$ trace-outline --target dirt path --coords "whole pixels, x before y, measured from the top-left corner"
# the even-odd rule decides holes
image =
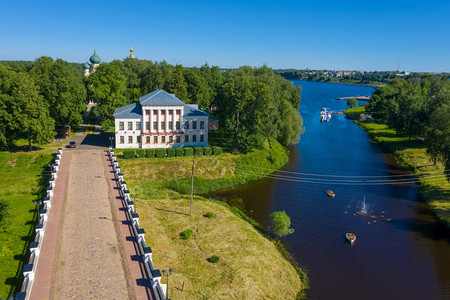
[[[130,275],[127,267],[124,271],[119,245],[120,241],[116,232],[111,206],[111,195],[105,173],[104,165],[102,160],[103,150],[76,150],[71,153],[68,184],[60,233],[56,255],[56,269],[53,275],[54,279],[51,288],[51,299],[134,299],[132,285],[126,280]]]

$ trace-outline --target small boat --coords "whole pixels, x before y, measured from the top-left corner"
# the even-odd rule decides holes
[[[356,235],[353,233],[346,233],[346,235],[345,235],[347,240],[353,245],[353,244],[356,240]]]
[[[329,190],[327,192],[328,197],[334,198],[335,197],[335,193],[333,191]]]

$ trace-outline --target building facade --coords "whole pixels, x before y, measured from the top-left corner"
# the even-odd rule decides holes
[[[181,147],[203,147],[208,145],[208,128],[209,114],[199,109],[197,105],[193,104],[186,104],[174,95],[159,89],[141,97],[138,102],[125,106],[116,109],[113,115],[115,119],[115,142],[116,148],[158,148]]]

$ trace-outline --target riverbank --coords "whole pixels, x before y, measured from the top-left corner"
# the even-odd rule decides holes
[[[294,299],[300,297],[307,286],[306,275],[296,264],[280,243],[270,240],[259,225],[239,211],[225,204],[194,195],[193,215],[189,217],[190,205],[190,188],[192,165],[192,158],[162,158],[121,160],[120,164],[127,179],[127,185],[132,193],[137,193],[136,208],[141,217],[141,225],[150,233],[148,244],[152,247],[154,263],[162,268],[172,268],[176,271],[170,279],[172,297],[178,299],[207,298],[243,298]],[[205,193],[243,183],[260,178],[284,165],[288,159],[288,154],[284,148],[275,141],[267,142],[265,149],[242,155],[226,153],[219,156],[196,157],[194,163],[194,193]],[[193,230],[193,238],[186,240],[180,239],[180,233],[187,229]],[[213,255],[219,256],[219,261],[215,263],[210,262]]]
[[[355,123],[364,128],[372,140],[381,146],[385,152],[393,154],[397,161],[400,165],[409,169],[412,173],[417,175],[422,199],[428,204],[437,217],[446,227],[450,229],[450,183],[444,173],[445,168],[443,164],[438,161],[435,165],[426,151],[426,147],[414,138],[409,141],[409,136],[400,136],[396,134],[395,130],[389,128],[384,124],[380,124],[372,122],[363,122],[355,120]],[[361,107],[348,111],[351,113],[361,113]],[[347,113],[347,110],[343,112]]]

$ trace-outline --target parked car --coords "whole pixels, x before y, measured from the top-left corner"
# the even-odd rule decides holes
[[[72,141],[69,143],[69,148],[76,148],[76,142]]]

